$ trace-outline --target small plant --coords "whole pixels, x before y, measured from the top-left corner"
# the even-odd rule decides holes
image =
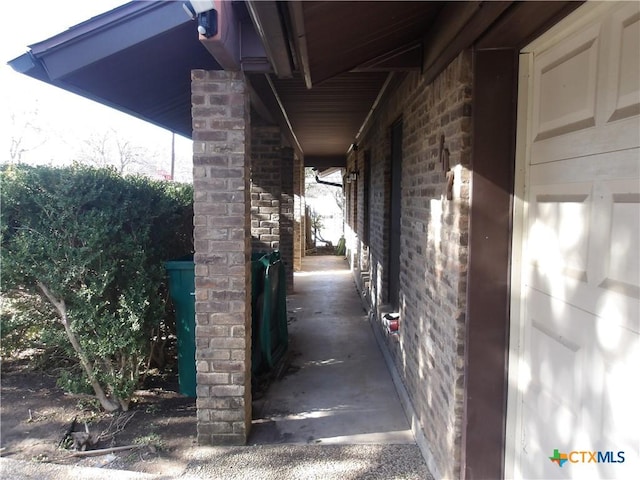
[[[145,413],[153,415],[159,412],[161,410],[160,409],[159,405],[155,404],[149,404],[145,409]]]
[[[137,445],[146,446],[151,448],[156,451],[162,451],[165,447],[164,442],[159,434],[154,432],[143,436],[137,437],[133,440],[133,444]]]
[[[89,397],[79,398],[76,404],[76,408],[83,411],[96,412],[100,411],[100,405],[99,401],[95,398]]]
[[[67,370],[62,370],[56,383],[58,387],[68,392],[76,394],[88,394],[92,393],[92,388],[90,384],[80,372],[74,374],[74,373]]]

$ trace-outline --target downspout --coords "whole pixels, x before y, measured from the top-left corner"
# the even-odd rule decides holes
[[[326,181],[320,180],[317,173],[315,175],[315,179],[317,183],[325,185],[338,187],[343,188],[343,184],[339,183],[330,182]]]

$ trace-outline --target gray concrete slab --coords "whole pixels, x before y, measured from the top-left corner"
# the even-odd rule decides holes
[[[254,402],[254,420],[249,444],[281,443],[308,444],[413,444],[414,439],[391,378],[368,321],[346,261],[338,256],[304,257],[303,271],[295,274],[295,293],[288,296],[288,309],[293,320],[289,326],[290,348],[293,366],[300,369],[271,384],[264,398]]]

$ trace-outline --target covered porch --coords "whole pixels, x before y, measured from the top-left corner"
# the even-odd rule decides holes
[[[253,435],[277,442],[321,443],[386,441],[407,442],[410,428],[433,475],[445,478],[499,478],[505,474],[505,456],[518,442],[506,436],[513,217],[519,54],[523,47],[578,7],[581,2],[340,2],[210,1],[207,10],[217,12],[218,33],[198,35],[177,2],[132,2],[38,45],[11,63],[17,70],[182,133],[194,140],[194,177],[198,439],[201,444],[230,445],[250,443]],[[287,377],[264,400],[251,398],[251,251],[257,249],[279,249],[290,274],[291,305],[304,313],[295,322],[311,321],[330,326],[308,336],[300,371]],[[356,294],[354,285],[340,283],[345,273],[304,275],[304,167],[339,168],[343,170],[349,266],[367,302],[367,311],[357,312],[358,297],[342,304],[333,289]],[[393,382],[370,346],[377,337],[387,360],[398,372],[396,397],[388,389]],[[383,319],[388,311],[401,316],[398,338],[386,336]],[[399,408],[398,398],[412,420],[382,415]],[[356,349],[356,337],[371,335],[367,322],[373,323],[375,336]],[[355,374],[357,362],[364,362],[376,372]],[[328,284],[307,290],[306,282],[313,278]],[[295,303],[312,292],[311,308]],[[310,385],[321,386],[317,394],[309,394]]]

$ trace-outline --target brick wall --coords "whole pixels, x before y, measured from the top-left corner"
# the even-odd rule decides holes
[[[251,173],[251,224],[252,246],[253,251],[262,252],[269,252],[280,247],[280,211],[281,179],[280,152],[281,148],[280,129],[276,126],[254,126],[252,130],[251,145],[252,168]]]
[[[347,159],[347,175],[352,172],[357,172],[357,180],[346,183],[346,215],[345,220],[356,240],[350,240],[349,245],[349,257],[351,261],[351,267],[359,290],[368,295],[370,269],[369,264],[369,236],[370,204],[366,205],[370,198],[370,175],[365,175],[366,165],[370,163],[369,153],[360,149],[352,151]]]
[[[194,216],[197,397],[197,436],[199,443],[217,445],[246,443],[251,423],[250,343],[251,339],[249,182],[250,158],[247,154],[249,142],[249,97],[243,74],[234,72],[193,70],[192,75],[192,102],[194,169]]]
[[[282,145],[280,128],[276,126],[252,125],[251,144],[252,167],[251,172],[251,226],[252,250],[256,252],[269,252],[279,250],[285,268],[288,292],[293,291],[293,183],[294,179],[293,164],[293,150]]]
[[[281,257],[285,268],[287,291],[289,293],[293,292],[294,249],[294,153],[291,147],[283,147],[281,151],[281,162],[280,166],[281,176],[280,211],[280,247]]]
[[[387,345],[408,392],[429,447],[428,460],[434,474],[449,478],[460,478],[464,369],[464,342],[469,198],[471,129],[471,52],[462,52],[433,83],[426,86],[418,73],[408,74],[380,105],[373,123],[359,147],[369,152],[371,160],[370,211],[370,245],[362,245],[362,252],[368,251],[367,261],[360,264],[370,268],[371,283],[368,292],[379,328],[381,315],[385,312],[390,216],[390,126],[400,117],[403,123],[403,157],[401,215],[400,302],[401,325],[398,337],[387,337]],[[451,200],[447,199],[447,179],[441,152],[448,155],[454,178]],[[364,208],[358,208],[358,218],[353,221],[361,240],[365,221],[360,215]],[[358,156],[349,160],[363,171],[363,157]],[[359,193],[358,205],[364,201]]]

